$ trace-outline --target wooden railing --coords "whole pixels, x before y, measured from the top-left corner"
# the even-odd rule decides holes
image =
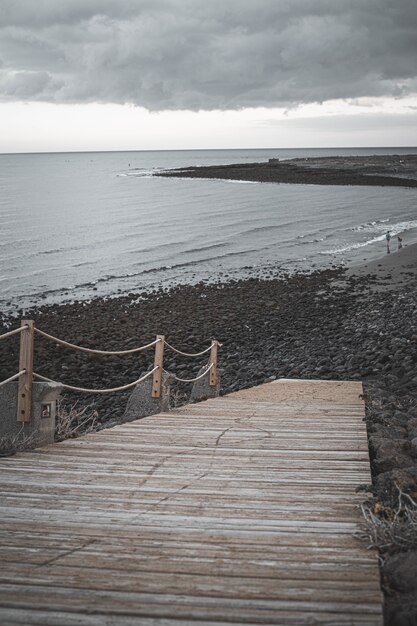
[[[35,347],[35,333],[64,347],[90,354],[120,356],[141,352],[150,348],[154,348],[154,364],[152,369],[140,378],[125,385],[108,389],[89,389],[70,385],[60,382],[59,383],[64,389],[77,392],[95,394],[108,394],[133,388],[141,382],[152,376],[152,389],[151,393],[153,398],[160,398],[164,367],[164,357],[165,347],[180,355],[188,357],[198,357],[210,352],[206,370],[193,379],[185,379],[174,376],[177,381],[184,382],[195,382],[209,373],[209,386],[216,386],[218,378],[217,360],[218,356],[218,348],[222,345],[216,340],[212,340],[209,347],[200,352],[194,353],[184,352],[174,347],[167,342],[164,335],[157,335],[154,341],[132,349],[116,351],[99,350],[76,345],[51,335],[37,328],[34,320],[22,320],[20,328],[7,332],[0,336],[0,341],[20,333],[20,344],[19,371],[14,375],[0,382],[0,387],[18,379],[17,422],[30,422],[32,417],[32,392],[34,379],[54,383],[59,381],[35,373],[33,368]]]

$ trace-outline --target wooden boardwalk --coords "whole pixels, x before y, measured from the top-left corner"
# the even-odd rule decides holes
[[[357,485],[371,481],[360,383],[279,381],[180,409],[9,458],[0,459],[0,624],[72,626],[134,625],[155,626],[250,624],[291,625],[382,625],[382,606],[377,558],[354,537],[361,515],[355,507],[364,497],[355,493]]]

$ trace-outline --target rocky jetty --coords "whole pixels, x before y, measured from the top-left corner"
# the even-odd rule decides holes
[[[155,176],[186,178],[207,178],[258,182],[329,185],[357,185],[417,187],[417,155],[388,155],[306,158],[286,159],[288,160],[270,159],[266,162],[246,163],[180,168],[156,172]]]

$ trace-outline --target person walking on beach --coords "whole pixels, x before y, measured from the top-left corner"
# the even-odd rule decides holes
[[[390,231],[387,231],[386,234],[387,252],[387,254],[390,254],[390,244],[391,236]]]
[[[402,244],[402,239],[399,235],[397,238],[398,242],[398,250],[399,250],[403,247]]]

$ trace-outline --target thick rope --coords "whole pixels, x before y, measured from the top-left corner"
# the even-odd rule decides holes
[[[46,338],[51,340],[60,345],[80,351],[92,354],[107,355],[120,355],[132,354],[146,349],[156,345],[162,339],[158,339],[146,345],[140,347],[122,351],[108,351],[91,349],[76,345],[57,338],[44,332],[37,328],[35,328],[35,332]]]
[[[1,382],[0,383],[0,387],[19,378],[20,376],[26,372],[25,368],[24,370],[22,370],[18,373]]]
[[[107,394],[120,391],[126,390],[132,388],[152,375],[158,368],[156,365],[152,370],[145,375],[133,382],[129,384],[122,386],[114,388],[101,390],[97,390],[78,387],[67,385],[68,384],[59,383],[49,378],[43,376],[36,373],[33,374],[35,378],[44,381],[62,385],[61,386],[65,389],[72,391],[83,392],[93,394]]]
[[[194,382],[202,378],[213,368],[214,364],[215,363],[211,363],[202,374],[201,374],[195,378],[191,379],[184,379],[180,378],[175,375],[174,376],[176,381],[189,383],[187,382]],[[164,370],[167,374],[166,370]]]
[[[178,354],[183,356],[194,357],[201,356],[209,352],[215,343],[215,341],[213,341],[209,347],[203,351],[198,353],[187,353],[179,350],[172,346],[166,341],[165,340],[165,345],[169,348],[174,352]]]
[[[4,339],[11,336],[18,334],[24,330],[28,328],[28,325],[24,325],[19,328],[5,333],[1,335],[0,336],[0,340]]]

